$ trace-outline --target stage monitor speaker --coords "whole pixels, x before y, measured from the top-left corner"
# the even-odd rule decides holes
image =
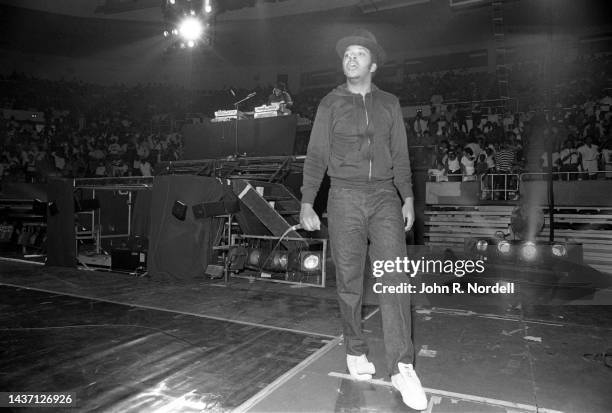
[[[225,193],[232,190],[224,187],[226,186],[215,178],[190,175],[167,175],[155,177],[151,204],[149,246],[147,261],[148,274],[153,278],[176,281],[193,279],[198,276],[203,276],[213,254],[212,248],[217,226],[221,224],[222,220],[214,217],[206,217],[198,220],[194,215],[192,206],[207,203],[221,202]],[[172,214],[173,206],[178,199],[187,206],[184,220],[179,220]]]

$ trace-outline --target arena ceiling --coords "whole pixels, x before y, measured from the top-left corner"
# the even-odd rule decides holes
[[[333,41],[357,26],[370,28],[386,46],[390,55],[402,50],[435,48],[457,44],[487,42],[491,37],[491,11],[488,6],[457,9],[450,9],[449,0],[406,0],[417,3],[409,6],[402,6],[398,0],[389,0],[395,5],[392,9],[364,7],[364,1],[340,0],[326,3],[342,6],[332,9],[271,18],[232,20],[220,14],[215,31],[214,53],[223,56],[224,61],[234,64],[254,63],[277,64],[307,60],[333,58]],[[112,0],[112,4],[126,7],[122,10],[109,8],[109,1],[97,0],[0,0],[0,49],[32,53],[85,58],[147,40],[160,38],[163,29],[160,0]],[[569,31],[591,27],[596,32],[609,31],[612,2],[605,0],[507,0],[503,9],[507,32],[525,34],[546,31],[552,22],[555,30]],[[253,0],[231,0],[223,4],[239,6]],[[384,0],[365,0],[370,4],[379,4]],[[284,7],[281,0],[270,7]]]

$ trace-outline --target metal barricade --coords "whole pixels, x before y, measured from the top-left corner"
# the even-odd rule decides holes
[[[478,176],[480,177],[480,182],[481,200],[517,200],[519,196],[520,177],[519,174],[511,173],[489,173]]]
[[[478,181],[478,175],[472,174],[473,175],[457,174],[448,174],[443,171],[440,173],[435,173],[439,171],[432,169],[428,170],[428,182],[463,182]]]

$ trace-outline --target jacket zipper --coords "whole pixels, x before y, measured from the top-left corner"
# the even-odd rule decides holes
[[[368,151],[369,157],[368,155],[369,161],[369,166],[368,181],[371,181],[372,168],[371,149],[371,139],[372,138],[368,137],[368,144],[369,146]],[[369,121],[366,102],[366,98],[364,94],[363,96],[364,108],[366,119],[366,132],[369,125]]]

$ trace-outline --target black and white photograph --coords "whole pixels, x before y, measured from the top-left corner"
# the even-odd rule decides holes
[[[612,1],[591,0],[0,0],[0,410],[10,412],[214,413],[609,413],[612,405]]]

